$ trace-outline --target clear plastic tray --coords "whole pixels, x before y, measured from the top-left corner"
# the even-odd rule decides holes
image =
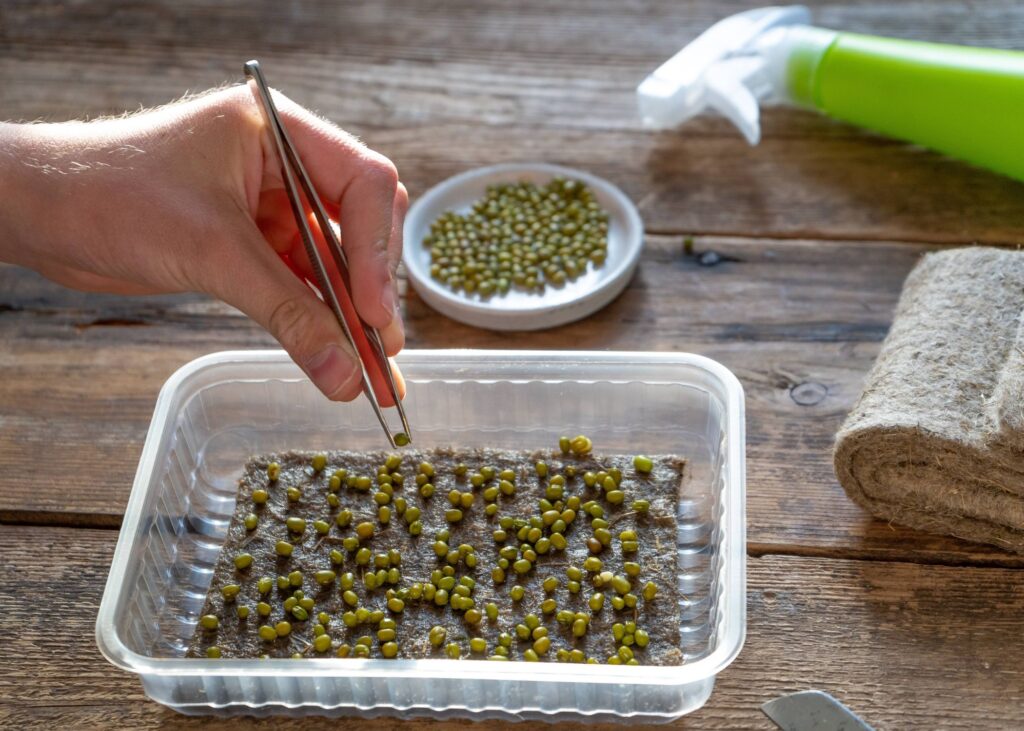
[[[244,461],[253,454],[284,449],[380,449],[380,427],[364,399],[347,404],[328,403],[281,351],[234,351],[204,356],[179,369],[162,388],[140,462],[97,619],[97,644],[110,663],[140,675],[147,695],[158,702],[187,714],[382,715],[557,720],[568,717],[595,720],[668,721],[701,707],[710,695],[716,675],[735,658],[743,642],[745,627],[744,405],[741,385],[726,368],[706,358],[686,354],[581,352],[475,351],[405,351],[398,357],[410,388],[406,404],[417,447],[443,445],[536,448],[552,444],[560,434],[586,432],[603,452],[683,453],[690,460],[678,500],[678,556],[683,664],[675,667],[589,665],[461,660],[308,659],[292,660],[186,659],[184,653],[198,619],[234,506],[237,481]]]

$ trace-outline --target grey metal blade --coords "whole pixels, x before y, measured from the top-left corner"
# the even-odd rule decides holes
[[[874,731],[867,724],[841,703],[831,696],[821,691],[809,690],[782,696],[766,703],[761,706],[762,711],[784,731]]]

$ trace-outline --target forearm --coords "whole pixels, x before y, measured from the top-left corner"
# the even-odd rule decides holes
[[[60,173],[47,166],[44,144],[40,133],[45,125],[28,125],[0,123],[0,261],[38,268],[39,260],[46,241],[54,235],[53,217],[60,216],[59,186],[53,185],[53,178]]]

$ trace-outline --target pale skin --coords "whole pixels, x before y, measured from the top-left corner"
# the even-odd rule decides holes
[[[270,332],[323,393],[332,400],[350,400],[360,394],[361,378],[355,357],[332,313],[302,279],[314,280],[283,186],[278,162],[249,88],[238,85],[123,118],[50,124],[0,124],[0,260],[28,267],[63,285],[80,290],[128,294],[199,292],[214,296],[241,310]],[[403,221],[409,198],[392,163],[340,129],[277,93],[274,100],[319,194],[340,223],[351,272],[353,301],[363,321],[380,330],[388,355],[395,355],[405,343],[399,307],[394,274],[401,255]]]

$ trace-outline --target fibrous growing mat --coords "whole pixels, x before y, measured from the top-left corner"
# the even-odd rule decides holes
[[[237,506],[188,655],[218,657],[287,657],[460,658],[670,665],[680,663],[676,512],[684,461],[676,456],[640,457],[590,454],[590,440],[577,436],[568,452],[434,449],[381,453],[283,453],[252,458],[240,479]]]
[[[837,435],[834,458],[837,477],[851,498],[878,517],[921,529],[987,543],[1024,554],[1024,334],[1020,317],[1024,306],[1024,252],[986,248],[967,248],[929,254],[907,278],[894,321],[860,399]]]

